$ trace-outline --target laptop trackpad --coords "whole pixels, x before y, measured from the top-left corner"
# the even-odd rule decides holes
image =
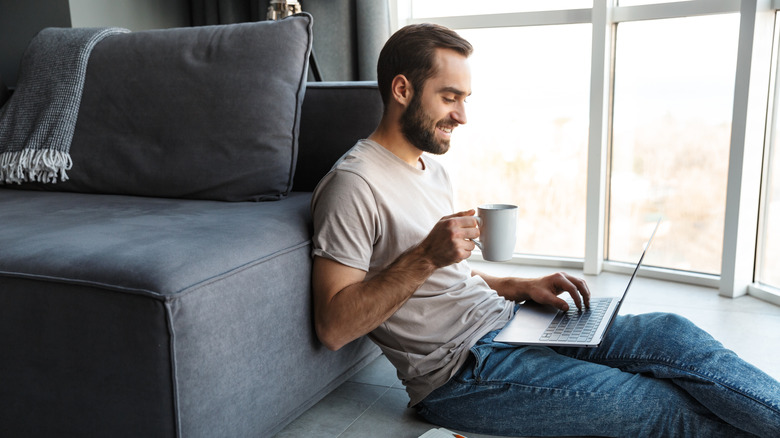
[[[527,301],[520,305],[515,315],[500,333],[496,336],[495,341],[512,343],[521,337],[524,341],[532,340],[536,342],[558,313],[558,309],[550,305],[542,305],[531,301]]]

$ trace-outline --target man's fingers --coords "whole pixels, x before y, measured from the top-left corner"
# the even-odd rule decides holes
[[[476,220],[473,216],[474,210],[460,212],[441,218],[421,244],[425,252],[431,259],[436,266],[440,267],[459,262],[469,257],[476,246],[472,240],[479,237],[479,230]]]
[[[587,285],[584,279],[577,278],[573,276],[570,280],[574,284],[578,291],[586,308],[589,308],[591,294]]]
[[[453,215],[447,216],[442,219],[444,221],[451,221],[454,225],[453,232],[460,233],[460,237],[464,239],[473,239],[478,238],[480,234],[477,221],[474,217],[474,210],[468,210],[470,211],[458,212]]]
[[[447,219],[460,217],[469,216],[474,216],[477,212],[473,209],[469,210],[454,213],[454,214],[447,216],[446,216],[442,219]]]
[[[554,285],[558,294],[566,292],[570,295],[576,307],[580,310],[584,307],[589,309],[590,296],[590,292],[585,281],[570,275],[564,273],[560,273],[555,277],[555,281]],[[555,306],[564,310],[561,306]]]
[[[556,295],[559,295],[564,292],[568,293],[572,298],[576,307],[581,310],[582,306],[582,302],[577,292],[577,288],[570,280],[568,274],[562,273],[557,273],[552,276],[553,284],[553,290]],[[563,310],[567,310],[568,305],[563,306],[565,307],[555,306]],[[558,298],[560,301],[564,301],[562,299]]]

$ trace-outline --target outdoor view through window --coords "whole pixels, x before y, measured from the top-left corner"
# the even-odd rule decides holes
[[[740,23],[739,12],[618,22],[614,29],[614,57],[610,65],[609,137],[606,200],[605,259],[633,264],[658,217],[664,220],[646,264],[681,271],[720,275],[723,252],[731,136]],[[471,0],[409,0],[407,13],[413,18],[530,12],[517,20],[530,25],[507,26],[505,19],[493,28],[485,17],[475,18],[480,28],[469,28],[471,18],[457,20],[456,30],[476,47],[471,59],[473,95],[467,100],[468,123],[457,129],[449,152],[439,158],[451,173],[458,211],[489,203],[511,203],[519,205],[517,253],[543,257],[583,259],[585,255],[590,107],[592,25],[588,23],[536,24],[534,12],[594,7],[591,0],[541,1],[499,0],[481,3],[478,11]],[[756,254],[756,281],[780,288],[780,118],[776,115],[768,123],[775,133],[764,162],[761,223]],[[618,6],[670,2],[650,0],[620,0]],[[775,111],[780,113],[780,102],[774,102]]]
[[[648,264],[683,270],[719,274],[721,268],[731,125],[739,23],[737,14],[620,23],[617,28],[615,66],[611,182],[609,218],[609,259],[633,261],[641,250],[641,241],[651,231],[636,232],[641,225],[654,222],[659,215],[664,217],[663,227],[648,259]]]
[[[734,14],[619,24],[617,31],[615,70],[614,113],[608,236],[608,259],[627,262],[635,261],[658,216],[664,216],[664,224],[653,252],[648,255],[648,264],[670,268],[720,274],[738,23]],[[442,158],[452,173],[459,209],[492,202],[515,203],[520,206],[517,253],[580,258],[584,257],[591,28],[589,24],[532,27],[458,30],[476,46],[472,61],[473,94],[467,107],[470,123],[458,129],[450,152]]]
[[[771,132],[773,140],[766,152],[765,161],[765,190],[763,198],[763,214],[759,239],[757,259],[757,282],[780,289],[780,86],[775,84],[774,121]],[[778,24],[780,24],[780,18],[778,18]]]
[[[463,30],[458,32],[474,45],[475,51],[471,62],[473,95],[467,99],[468,123],[455,131],[450,152],[441,157],[450,172],[456,196],[456,208],[467,209],[485,203],[512,203],[519,206],[517,252],[580,258],[584,257],[590,64],[590,24]]]

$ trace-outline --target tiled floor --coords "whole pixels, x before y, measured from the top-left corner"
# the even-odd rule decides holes
[[[630,295],[621,309],[621,313],[640,313],[658,311],[673,312],[685,316],[706,330],[742,357],[780,380],[780,326],[780,307],[749,297],[730,299],[721,297],[712,289],[643,278],[639,278],[632,287]],[[406,408],[408,398],[390,363],[382,356],[334,391],[279,433],[276,438],[321,437],[325,438],[372,437],[416,438],[434,426],[417,417],[413,410]],[[473,267],[489,274],[533,277],[555,272],[553,269],[473,262]],[[606,273],[596,277],[586,277],[593,295],[616,295],[622,293],[628,276]],[[468,438],[483,438],[488,436],[465,433]]]

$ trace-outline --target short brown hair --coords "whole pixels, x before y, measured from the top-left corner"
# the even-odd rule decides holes
[[[441,48],[452,49],[466,57],[470,56],[473,51],[472,45],[454,31],[443,26],[429,23],[422,23],[405,26],[392,35],[385,44],[380,53],[377,68],[377,75],[378,87],[386,109],[390,98],[392,81],[397,75],[402,74],[409,80],[415,92],[421,89],[424,82],[435,74],[435,50]]]

